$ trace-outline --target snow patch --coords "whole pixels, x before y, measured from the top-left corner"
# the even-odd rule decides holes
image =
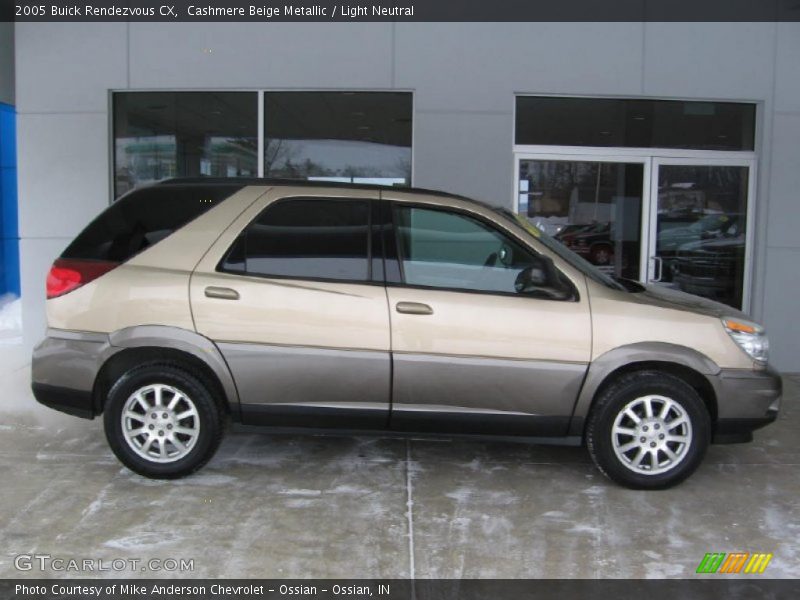
[[[474,490],[466,487],[461,487],[444,495],[447,497],[457,501],[458,502],[466,502],[473,496]]]
[[[0,344],[14,344],[21,343],[22,339],[22,304],[20,298],[12,294],[5,294],[0,297]]]
[[[543,517],[554,518],[558,519],[563,518],[567,516],[565,512],[555,510],[557,511],[549,511],[542,514]]]
[[[565,531],[575,533],[586,533],[594,535],[598,535],[602,533],[602,529],[599,527],[582,524],[579,523],[570,528]]]
[[[219,474],[206,474],[202,473],[193,475],[191,478],[174,480],[171,484],[176,485],[190,485],[225,486],[233,484],[237,481],[236,477]]]
[[[284,495],[296,496],[311,497],[319,496],[322,494],[322,490],[300,489],[286,489],[278,492],[279,494]]]
[[[174,534],[167,532],[145,532],[134,535],[107,541],[103,545],[108,547],[122,550],[147,549],[175,542],[178,538]]]

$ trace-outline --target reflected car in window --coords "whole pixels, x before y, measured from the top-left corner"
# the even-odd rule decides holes
[[[706,239],[682,245],[676,252],[673,264],[673,279],[680,290],[707,298],[733,305],[740,305],[746,243],[745,235],[743,234]]]
[[[675,260],[681,247],[687,244],[704,240],[734,236],[738,235],[744,222],[744,216],[740,214],[717,213],[707,215],[686,226],[667,228],[659,231],[657,239],[657,252],[663,262],[662,281],[670,281],[676,269]]]

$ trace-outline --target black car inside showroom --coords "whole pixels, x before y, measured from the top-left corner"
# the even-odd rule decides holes
[[[796,314],[800,288],[800,9],[789,0],[656,4],[649,2],[401,2],[379,5],[222,2],[161,4],[152,0],[37,3],[0,0],[0,374],[5,392],[0,403],[0,594],[4,598],[535,598],[566,597],[800,598],[800,321]]]

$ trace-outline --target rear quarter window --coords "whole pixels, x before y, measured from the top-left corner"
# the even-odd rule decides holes
[[[204,213],[240,189],[242,185],[185,186],[167,184],[134,190],[116,201],[91,222],[64,251],[61,258],[123,262],[157,243]]]

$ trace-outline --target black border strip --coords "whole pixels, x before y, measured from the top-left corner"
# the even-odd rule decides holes
[[[136,598],[142,600],[188,599],[201,600],[298,599],[302,600],[357,599],[374,598],[380,600],[485,600],[511,599],[518,600],[542,600],[556,598],[582,599],[611,598],[615,600],[675,600],[717,600],[727,598],[790,600],[800,597],[800,582],[796,580],[765,579],[760,575],[730,576],[703,575],[693,579],[611,579],[535,580],[529,579],[507,580],[491,579],[487,580],[317,579],[278,580],[274,579],[156,579],[142,580],[120,579],[12,579],[0,580],[0,596],[4,599],[57,600],[126,600]],[[79,591],[83,586],[101,590],[101,594]],[[135,586],[136,593],[123,593],[123,586]],[[27,594],[17,590],[18,585],[27,587]],[[63,593],[62,590],[77,590],[77,593]]]
[[[458,0],[382,0],[374,4],[345,2],[330,0],[26,0],[0,0],[0,21],[145,21],[177,22],[246,21],[255,22],[288,21],[390,22],[394,21],[532,22],[749,22],[800,21],[800,2],[796,0]],[[196,9],[190,13],[189,6],[229,10],[198,15]],[[261,15],[251,11],[251,7],[266,9]],[[87,4],[101,10],[87,13]],[[355,6],[364,7],[361,11],[352,10]],[[294,9],[288,13],[286,6]]]

